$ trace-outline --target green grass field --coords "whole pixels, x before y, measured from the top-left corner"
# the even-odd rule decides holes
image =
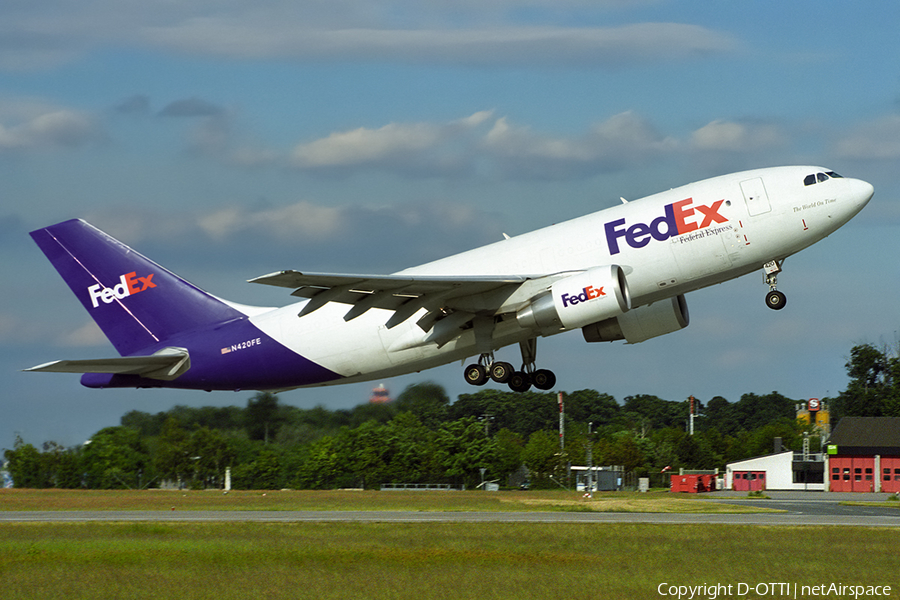
[[[427,523],[9,523],[0,525],[0,594],[3,599],[65,598],[294,599],[350,599],[513,598],[546,600],[582,597],[609,599],[670,598],[658,594],[658,586],[781,582],[814,585],[833,582],[851,585],[892,585],[892,598],[900,597],[900,531],[894,528],[725,526],[693,525],[481,523],[477,524]],[[0,494],[0,510],[47,509],[138,509],[181,510],[220,508],[235,500],[236,507],[260,510],[314,509],[443,510],[480,510],[478,502],[495,502],[493,510],[521,510],[573,499],[574,494],[508,494],[516,501],[500,502],[506,495],[437,493],[283,492],[245,492],[223,501],[212,492],[68,492],[19,491]],[[670,498],[659,494],[630,502],[660,503],[659,513]],[[711,504],[675,497],[698,507]],[[755,594],[718,597],[758,598]]]
[[[363,524],[359,523],[233,524],[8,524],[0,527],[0,583],[4,600],[44,598],[215,598],[219,599],[474,598],[562,599],[580,596],[629,599],[658,597],[657,586],[785,582],[813,585],[834,581],[848,584],[889,585],[900,592],[897,551],[900,535],[895,529],[811,528],[716,526],[497,524]]]

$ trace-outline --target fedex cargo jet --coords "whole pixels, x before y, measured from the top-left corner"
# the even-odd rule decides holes
[[[587,342],[640,342],[687,327],[689,318],[684,294],[757,271],[763,271],[768,307],[781,310],[787,300],[776,284],[785,258],[830,235],[866,206],[874,191],[871,184],[818,167],[795,166],[758,169],[704,180],[621,205],[389,275],[333,274],[286,270],[255,278],[251,282],[288,288],[299,301],[281,308],[244,306],[212,296],[82,220],[71,220],[34,231],[30,234],[121,355],[117,358],[54,361],[27,370],[83,373],[81,381],[87,387],[164,387],[209,390],[280,390],[382,379],[457,361],[469,362],[463,377],[474,386],[493,380],[518,391],[553,388],[556,378],[551,370],[537,367],[536,339],[579,329]],[[495,359],[495,351],[518,343],[522,357],[518,365]]]

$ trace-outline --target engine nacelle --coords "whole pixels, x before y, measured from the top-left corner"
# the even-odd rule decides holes
[[[634,309],[620,316],[593,323],[583,327],[582,330],[585,341],[592,342],[614,341],[624,339],[630,344],[637,343],[685,328],[689,323],[689,314],[685,297],[679,294],[678,296]]]
[[[607,265],[590,269],[554,282],[547,292],[534,298],[530,303],[516,313],[516,319],[521,327],[549,332],[582,327],[588,324],[625,314],[630,309],[631,300],[624,272],[618,265]]]

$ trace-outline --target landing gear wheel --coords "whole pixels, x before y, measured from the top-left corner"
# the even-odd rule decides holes
[[[514,371],[511,375],[508,381],[508,385],[511,390],[515,392],[525,392],[529,390],[531,386],[531,377],[526,373],[522,371]]]
[[[541,390],[550,390],[556,385],[556,376],[552,371],[545,369],[539,369],[532,374],[531,378],[535,387]]]
[[[514,367],[509,362],[494,362],[489,369],[489,375],[492,380],[498,383],[507,383],[510,379],[514,371]]]
[[[786,297],[784,293],[776,290],[773,290],[767,293],[765,301],[767,306],[771,309],[776,310],[781,310],[786,304]]]
[[[483,385],[488,381],[488,376],[485,368],[479,364],[471,364],[464,369],[464,377],[467,383],[477,386]]]

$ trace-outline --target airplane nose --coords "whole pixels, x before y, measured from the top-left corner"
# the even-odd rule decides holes
[[[853,196],[854,201],[859,207],[860,210],[867,204],[874,194],[874,186],[866,181],[853,179]]]
[[[847,201],[844,205],[844,209],[839,211],[844,214],[844,222],[846,222],[861,211],[867,204],[874,195],[874,186],[866,181],[851,178],[846,180],[848,184],[847,192],[845,197]]]

